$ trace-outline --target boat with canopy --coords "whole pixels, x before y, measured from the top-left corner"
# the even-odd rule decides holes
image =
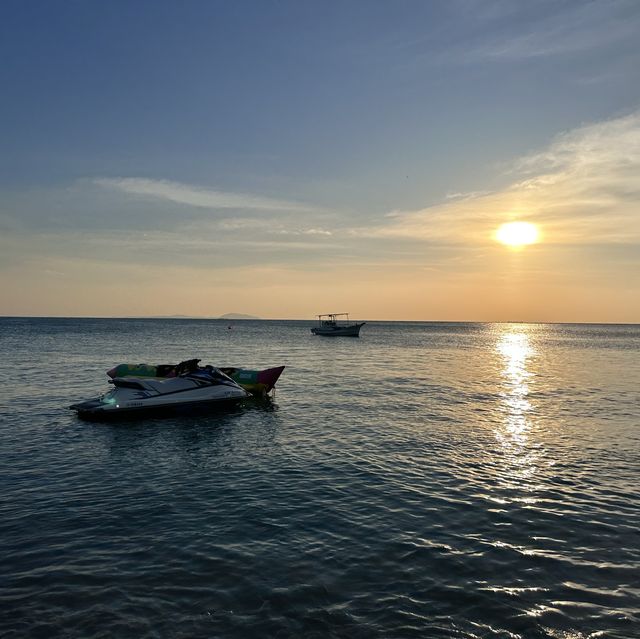
[[[359,337],[360,328],[367,322],[349,322],[349,313],[330,313],[328,314],[322,314],[318,315],[318,325],[310,329],[314,335],[324,336],[340,336]]]

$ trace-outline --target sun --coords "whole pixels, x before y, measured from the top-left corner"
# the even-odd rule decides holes
[[[512,248],[520,248],[526,245],[532,244],[538,241],[539,237],[539,231],[537,225],[527,222],[518,221],[503,224],[498,228],[495,234],[495,239],[500,242]]]

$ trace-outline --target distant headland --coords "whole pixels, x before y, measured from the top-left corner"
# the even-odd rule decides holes
[[[258,320],[262,318],[255,316],[246,314],[236,313],[229,313],[219,317],[218,319],[241,320]]]
[[[247,314],[235,313],[229,313],[221,316],[200,316],[184,315],[148,316],[128,316],[123,319],[170,319],[193,320],[251,320],[260,320],[260,317]]]

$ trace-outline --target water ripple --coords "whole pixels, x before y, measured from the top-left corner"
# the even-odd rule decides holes
[[[4,548],[0,627],[3,637],[382,637],[570,639],[639,637],[640,495],[635,479],[640,475],[640,329],[634,327],[456,324],[367,324],[360,340],[325,340],[312,337],[301,322],[245,322],[231,333],[219,322],[130,320],[3,320],[0,341],[4,364],[0,443],[5,498],[0,503],[0,532]],[[251,404],[222,415],[108,425],[82,423],[65,409],[68,403],[100,391],[105,369],[119,361],[170,361],[201,354],[220,364],[287,367],[272,404]]]

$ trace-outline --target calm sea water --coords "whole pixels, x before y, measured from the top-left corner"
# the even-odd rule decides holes
[[[313,337],[306,322],[268,321],[217,321],[0,318],[0,460],[2,497],[0,501],[0,636],[5,637],[231,638],[300,637],[553,638],[640,637],[640,326],[410,323],[368,323],[359,339]],[[287,366],[272,404],[249,403],[226,414],[111,424],[84,423],[66,407],[107,389],[105,370],[120,362],[170,362],[194,357],[213,364],[253,367]]]

